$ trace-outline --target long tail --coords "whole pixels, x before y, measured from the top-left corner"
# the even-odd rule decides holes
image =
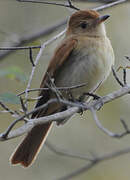
[[[10,159],[12,165],[13,164],[20,164],[24,166],[25,167],[27,167],[32,164],[33,160],[35,160],[36,157],[41,148],[45,141],[50,129],[51,129],[53,123],[45,123],[47,124],[38,125],[32,128],[32,129],[27,135],[22,142],[17,148],[15,152],[13,154]],[[38,117],[41,117],[49,115],[54,113],[58,111],[61,105],[57,103],[51,105],[46,109],[38,111],[37,110],[34,114],[33,112],[31,119]],[[49,91],[45,91],[44,93],[43,91],[42,97],[37,103],[35,107],[38,107],[43,104],[47,102],[50,97],[49,95]]]
[[[18,147],[14,153],[11,158],[11,163],[14,164],[19,164],[19,163],[25,167],[28,167],[33,161],[36,157],[39,151],[40,151],[40,147],[42,146],[45,141],[49,131],[52,125],[52,123],[47,123],[49,124],[38,125],[33,128],[24,139],[23,141]]]

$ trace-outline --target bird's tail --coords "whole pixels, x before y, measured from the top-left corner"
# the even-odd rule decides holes
[[[16,164],[20,164],[24,166],[24,167],[28,167],[33,161],[36,157],[41,147],[44,143],[48,134],[49,131],[52,125],[52,123],[46,123],[48,124],[39,125],[35,126],[27,135],[22,142],[18,147],[14,153],[13,154],[11,158],[11,163],[15,165]]]
[[[13,154],[10,159],[11,163],[12,164],[17,165],[15,164],[20,164],[24,166],[25,167],[27,167],[32,164],[33,160],[35,160],[36,157],[41,148],[45,141],[52,126],[53,122],[49,122],[45,124],[41,124],[37,125],[31,129],[31,130],[27,135],[22,142],[17,148],[15,152]],[[61,104],[57,103],[53,104],[50,104],[47,108],[43,109],[37,111],[32,114],[31,119],[47,116],[55,113],[58,112],[61,106]],[[38,101],[35,107],[37,108],[48,101],[50,97],[49,91],[44,91],[41,98]]]

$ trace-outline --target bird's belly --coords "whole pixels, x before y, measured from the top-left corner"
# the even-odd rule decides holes
[[[104,81],[109,74],[111,69],[112,63],[110,63],[110,59],[108,59],[113,57],[109,56],[111,57],[107,56],[103,53],[98,51],[95,51],[91,53],[88,53],[86,50],[85,53],[81,52],[77,52],[77,53],[71,55],[58,74],[57,79],[56,77],[55,82],[56,86],[61,87],[70,87],[83,84],[84,82],[86,85],[80,88],[77,88],[72,91],[73,93],[76,97],[81,95],[82,93],[87,92],[91,92],[95,91],[100,84]]]

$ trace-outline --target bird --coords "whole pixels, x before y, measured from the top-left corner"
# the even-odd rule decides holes
[[[109,15],[100,15],[97,11],[93,10],[79,10],[72,14],[69,18],[66,31],[65,36],[56,49],[51,59],[46,72],[43,78],[41,83],[40,88],[48,88],[51,79],[55,87],[69,87],[79,85],[84,83],[87,85],[71,90],[72,95],[75,99],[80,97],[84,92],[89,93],[94,93],[101,85],[107,78],[111,71],[111,69],[114,64],[114,52],[110,41],[107,36],[104,22],[109,18]],[[22,142],[17,148],[13,154],[10,159],[11,164],[15,165],[20,164],[24,167],[28,167],[34,162],[51,129],[53,122],[49,122],[47,123],[34,126],[26,136]],[[51,115],[58,112],[61,112],[67,109],[67,105],[63,105],[58,102],[54,102],[56,103],[51,104],[46,108],[42,110],[39,110],[33,113],[31,119],[35,118],[47,116]],[[39,93],[40,98],[36,104],[36,108],[48,102],[48,101],[56,96],[56,93],[50,89],[47,91],[41,90]],[[70,97],[69,93],[62,91],[64,92],[60,92],[62,97],[68,100]]]

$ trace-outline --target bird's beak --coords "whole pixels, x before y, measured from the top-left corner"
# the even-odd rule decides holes
[[[96,20],[97,24],[101,24],[99,23],[103,22],[111,16],[109,15],[102,15],[104,16],[99,16]]]

